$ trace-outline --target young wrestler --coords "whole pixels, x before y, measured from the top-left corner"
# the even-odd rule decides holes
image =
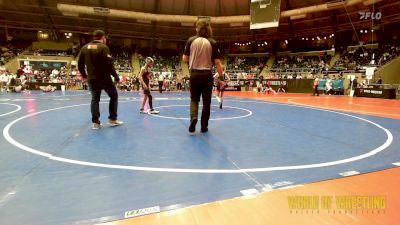
[[[140,112],[140,113],[157,114],[160,112],[153,109],[152,99],[152,96],[150,90],[150,68],[154,65],[154,61],[151,57],[147,57],[145,60],[145,64],[141,69],[139,76],[139,79],[143,89],[144,97],[141,105]],[[144,108],[148,98],[150,109],[149,111],[145,111]]]
[[[272,89],[271,85],[271,81],[268,79],[266,83],[266,89],[265,87],[264,92],[267,92],[268,95],[270,91],[271,92],[274,94],[278,94]]]
[[[219,108],[222,109],[223,101],[223,94],[225,90],[228,85],[227,85],[230,80],[230,78],[228,74],[224,72],[220,76],[217,72],[214,76],[217,80],[217,97],[216,97],[219,103]]]

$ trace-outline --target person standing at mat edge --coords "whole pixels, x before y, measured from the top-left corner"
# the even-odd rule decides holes
[[[319,96],[318,88],[319,84],[319,79],[320,78],[316,77],[313,83],[313,92],[312,96]]]
[[[141,105],[141,107],[139,111],[140,113],[157,114],[160,112],[156,110],[154,110],[153,106],[153,102],[152,100],[153,98],[150,91],[151,90],[150,81],[151,77],[150,76],[150,68],[153,66],[154,62],[153,58],[149,57],[148,56],[145,60],[145,65],[142,67],[139,75],[139,79],[142,86],[144,96]],[[144,110],[145,105],[147,101],[148,100],[149,105],[150,109],[147,111]]]
[[[110,98],[109,105],[109,112],[108,123],[113,126],[122,125],[123,121],[117,120],[118,96],[117,90],[110,75],[114,77],[115,82],[119,82],[119,77],[113,66],[109,49],[106,44],[107,40],[104,31],[100,30],[93,31],[94,40],[83,47],[78,57],[78,69],[84,79],[87,79],[90,91],[92,96],[91,103],[92,125],[92,129],[100,129],[102,125],[99,119],[100,117],[100,112],[99,105],[102,89],[106,92]]]
[[[190,77],[190,93],[191,97],[190,112],[190,121],[189,132],[194,133],[198,118],[198,107],[201,95],[203,103],[203,106],[201,118],[201,132],[208,132],[208,123],[210,115],[210,109],[211,103],[213,82],[212,67],[214,62],[216,66],[218,74],[222,75],[222,65],[220,60],[221,54],[214,39],[212,39],[212,29],[210,25],[210,20],[206,18],[201,18],[196,23],[196,36],[190,37],[186,44],[183,56],[183,61],[189,63]]]

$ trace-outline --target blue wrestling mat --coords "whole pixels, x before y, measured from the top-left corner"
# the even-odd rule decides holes
[[[150,207],[159,207],[161,211],[241,196],[249,190],[258,192],[340,177],[344,173],[363,173],[393,167],[392,163],[400,161],[400,120],[341,112],[288,104],[229,97],[225,98],[224,109],[219,109],[214,98],[208,133],[200,133],[200,123],[194,136],[188,134],[190,98],[188,93],[176,93],[154,94],[154,107],[160,111],[159,115],[139,114],[141,96],[136,92],[119,94],[119,119],[124,121],[124,125],[117,127],[107,126],[108,106],[108,96],[102,96],[101,117],[104,127],[99,130],[91,130],[90,93],[81,91],[48,93],[34,92],[27,94],[0,94],[0,123],[3,133],[0,144],[0,224],[89,224],[125,218],[125,212]]]

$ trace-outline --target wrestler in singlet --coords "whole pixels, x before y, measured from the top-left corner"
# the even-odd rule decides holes
[[[230,79],[229,75],[224,72],[221,75],[217,73],[214,75],[214,79],[215,77],[217,81],[217,97],[216,97],[219,103],[219,108],[222,109],[223,101],[223,94],[225,90],[228,85],[227,84],[230,80]]]
[[[152,96],[150,90],[150,68],[154,65],[154,61],[151,57],[147,57],[145,60],[145,64],[141,69],[139,76],[140,82],[142,86],[144,95],[140,110],[140,113],[157,114],[160,112],[153,109],[153,107]],[[145,111],[144,108],[148,98],[150,109],[149,111]]]

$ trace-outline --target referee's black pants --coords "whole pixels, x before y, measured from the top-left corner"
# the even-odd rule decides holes
[[[212,94],[213,78],[211,70],[191,70],[190,77],[190,90],[191,98],[190,113],[190,117],[191,121],[198,118],[198,108],[200,99],[200,95],[202,97],[203,107],[201,117],[201,126],[203,129],[208,128],[208,123],[210,116],[210,110]]]

